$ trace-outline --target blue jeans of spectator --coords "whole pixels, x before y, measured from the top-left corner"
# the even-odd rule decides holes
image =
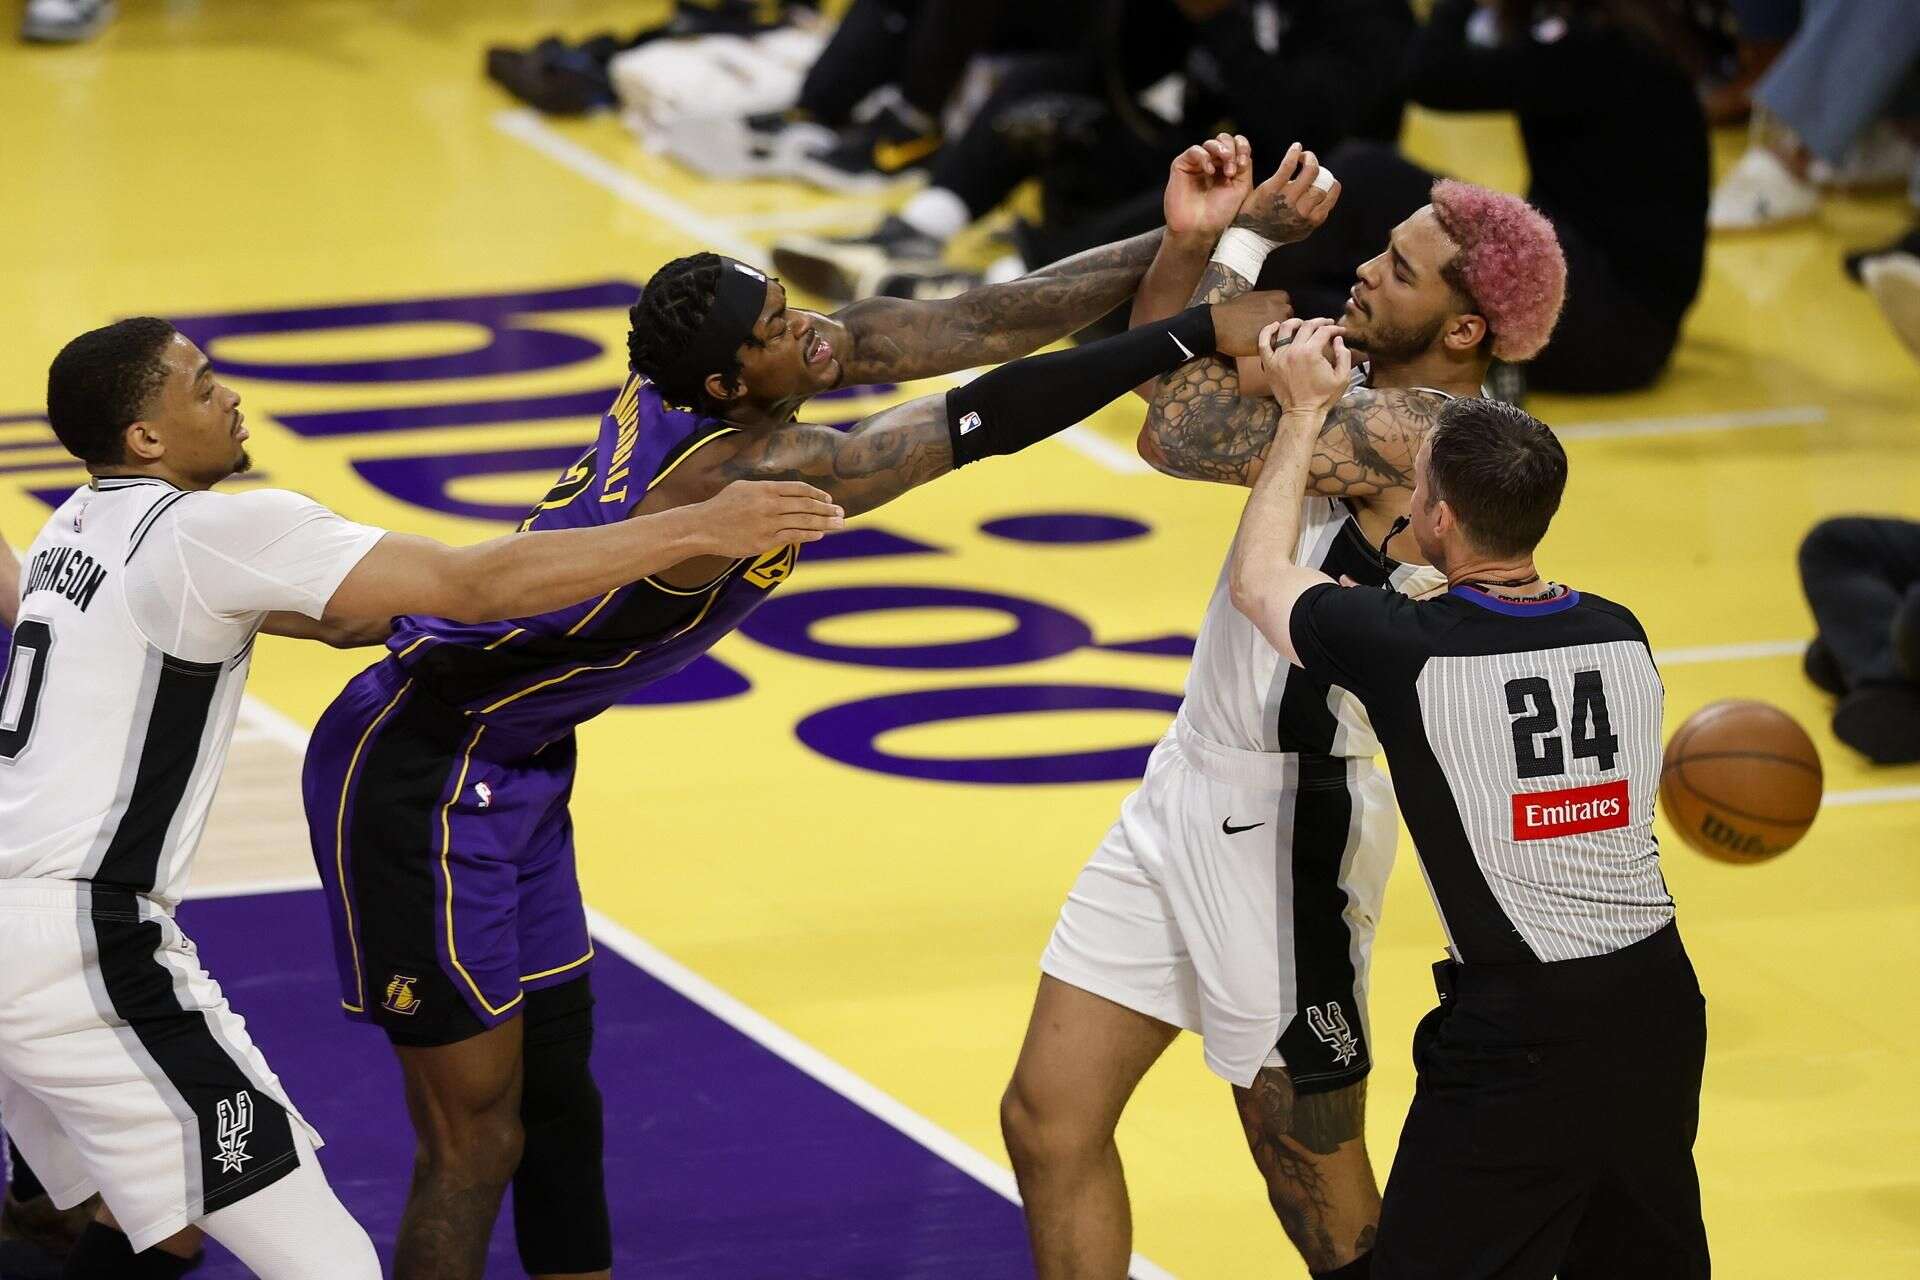
[[[1737,12],[1746,31],[1751,8],[1756,26],[1772,35],[1789,8],[1801,9],[1801,21],[1785,50],[1756,86],[1755,101],[1786,123],[1812,152],[1831,163],[1840,163],[1856,138],[1877,119],[1889,114],[1901,117],[1920,115],[1920,84],[1912,74],[1920,57],[1920,19],[1911,0],[1805,0],[1801,5],[1782,0],[1743,0]]]

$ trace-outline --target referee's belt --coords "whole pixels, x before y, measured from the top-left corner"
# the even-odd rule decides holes
[[[1675,922],[1671,920],[1646,938],[1603,955],[1548,962],[1489,964],[1462,963],[1449,959],[1433,964],[1436,992],[1444,1005],[1458,997],[1491,994],[1570,998],[1598,995],[1615,995],[1638,976],[1671,970],[1676,963],[1686,963],[1686,954]]]

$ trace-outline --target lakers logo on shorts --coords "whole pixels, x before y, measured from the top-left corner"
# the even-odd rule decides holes
[[[417,1012],[423,1001],[414,993],[413,987],[417,979],[396,974],[392,978],[386,988],[383,1007],[392,1012],[405,1015],[411,1015]]]
[[[746,581],[757,587],[768,589],[786,580],[791,574],[797,561],[798,545],[789,545],[766,553],[757,559],[744,575]]]

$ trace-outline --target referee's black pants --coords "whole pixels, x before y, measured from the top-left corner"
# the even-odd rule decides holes
[[[1694,1280],[1711,1274],[1693,1156],[1706,1037],[1704,1001],[1675,926],[1669,925],[1649,938],[1607,956],[1527,966],[1436,965],[1442,1003],[1421,1022],[1413,1042],[1418,1084],[1387,1185],[1371,1274],[1377,1280]]]

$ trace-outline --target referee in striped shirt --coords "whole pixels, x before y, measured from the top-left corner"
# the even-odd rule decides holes
[[[1434,967],[1440,1002],[1415,1032],[1416,1091],[1386,1191],[1372,1267],[1374,1280],[1655,1280],[1710,1274],[1693,1153],[1706,1034],[1704,1001],[1677,930],[1651,827],[1660,766],[1662,687],[1641,625],[1625,607],[1541,578],[1532,558],[1565,489],[1566,455],[1545,425],[1506,404],[1466,398],[1445,406],[1417,458],[1410,527],[1421,554],[1448,576],[1449,592],[1424,602],[1376,589],[1341,586],[1291,561],[1310,449],[1329,408],[1346,390],[1350,359],[1333,321],[1290,321],[1262,335],[1262,358],[1286,414],[1245,512],[1229,575],[1233,597],[1284,657],[1364,702],[1391,764],[1394,787],[1448,938],[1450,958]]]

